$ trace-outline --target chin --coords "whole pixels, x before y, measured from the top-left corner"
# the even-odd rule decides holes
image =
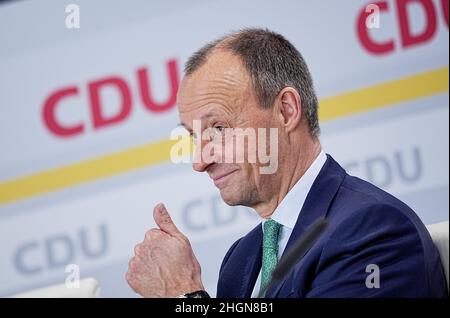
[[[228,190],[225,188],[219,191],[222,199],[227,205],[231,206],[242,205],[242,199],[240,195],[242,194],[237,191],[232,190]]]

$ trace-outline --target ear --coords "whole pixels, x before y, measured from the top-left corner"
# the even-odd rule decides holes
[[[301,116],[302,112],[301,111],[301,100],[297,90],[291,87],[284,87],[280,92],[277,97],[278,103],[276,103],[277,107],[275,107],[277,117],[281,122],[281,126],[285,128],[285,131],[289,133],[293,130],[300,124]]]

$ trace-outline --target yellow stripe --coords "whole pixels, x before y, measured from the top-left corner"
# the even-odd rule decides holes
[[[53,169],[0,183],[0,205],[61,189],[89,182],[133,170],[163,163],[170,160],[170,147],[177,141],[164,140],[147,145],[126,150],[87,160],[74,164]],[[449,68],[445,67],[440,69],[385,83],[321,100],[319,117],[321,122],[389,106],[395,104],[441,93],[448,92],[449,82]]]
[[[393,81],[362,89],[341,95],[323,99],[320,102],[320,108],[319,117],[321,121],[325,121],[335,119],[341,117],[385,107],[391,105],[441,93],[448,92],[449,86],[449,67],[439,69],[422,73],[409,77]]]
[[[165,140],[143,146],[133,148],[92,159],[87,160],[74,164],[57,168],[39,173],[0,183],[0,204],[7,203],[44,193],[92,181],[136,169],[147,167],[165,162],[169,159],[169,155],[171,147],[176,141],[168,140]]]

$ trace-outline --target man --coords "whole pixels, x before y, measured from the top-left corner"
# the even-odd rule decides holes
[[[264,221],[245,236],[234,243],[225,256],[220,271],[217,292],[217,297],[446,297],[447,293],[445,280],[438,253],[424,225],[411,209],[393,196],[362,180],[348,175],[331,156],[323,154],[319,140],[318,104],[310,74],[300,53],[281,35],[263,29],[246,29],[226,36],[201,48],[188,60],[178,96],[178,103],[181,122],[197,140],[199,146],[195,152],[200,153],[207,143],[219,137],[219,146],[226,138],[225,129],[242,129],[275,128],[277,132],[277,153],[278,167],[274,173],[261,173],[262,162],[224,162],[222,155],[212,156],[213,160],[204,160],[204,152],[192,166],[196,171],[207,172],[220,192],[222,198],[228,205],[243,205],[253,208]],[[147,232],[144,241],[135,247],[135,256],[130,260],[126,280],[135,291],[145,297],[206,297],[201,279],[201,268],[194,255],[188,239],[177,229],[164,206],[160,204],[154,208],[154,219],[159,228]],[[321,218],[328,219],[328,226],[302,259],[292,269],[283,280],[267,289],[275,264],[312,223]],[[210,131],[209,137],[198,136],[193,127],[196,120],[201,122],[201,131]],[[239,146],[248,146],[248,142],[241,142]]]

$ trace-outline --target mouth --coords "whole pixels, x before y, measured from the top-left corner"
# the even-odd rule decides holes
[[[216,187],[221,188],[219,187],[225,183],[233,173],[238,171],[237,169],[220,175],[216,177],[212,177],[213,181],[216,186]]]

